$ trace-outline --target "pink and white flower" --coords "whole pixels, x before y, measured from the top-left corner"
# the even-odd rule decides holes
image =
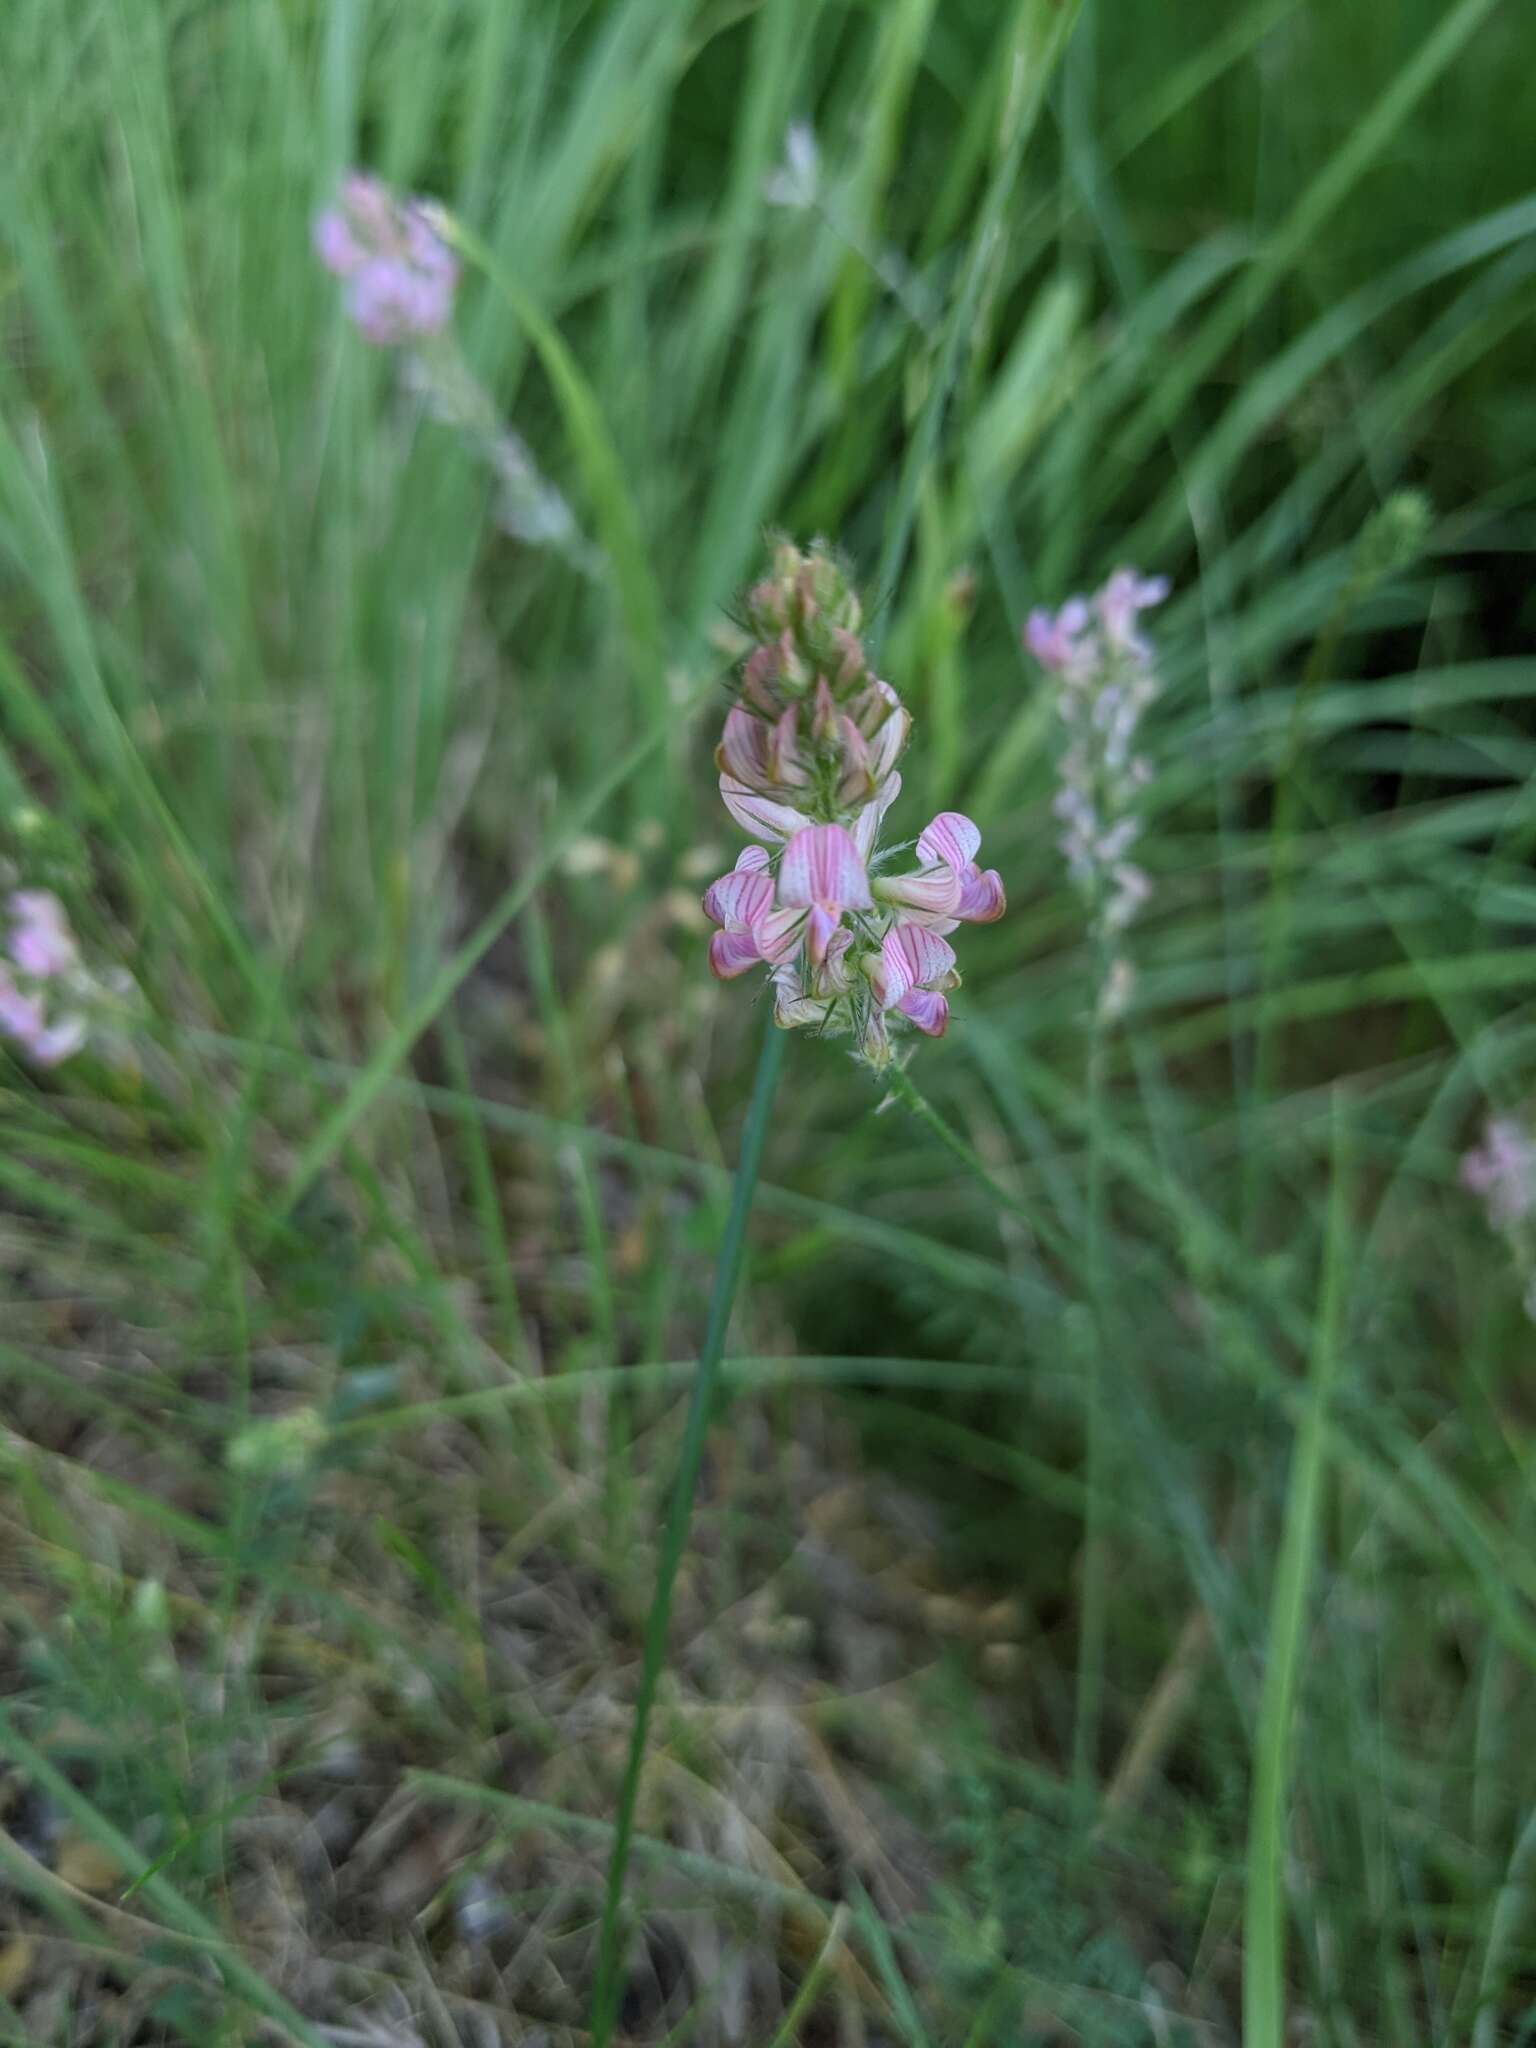
[[[712,884],[703,900],[704,911],[721,929],[710,938],[709,966],[719,979],[731,979],[765,958],[756,933],[773,906],[774,894],[767,851],[756,845],[743,849],[732,871]]]
[[[803,945],[812,967],[824,968],[846,911],[874,909],[865,863],[851,834],[840,825],[826,824],[807,827],[790,839],[780,862],[777,897],[779,907],[766,921],[762,937],[765,955],[779,964],[793,957]]]
[[[1001,877],[978,866],[981,832],[963,813],[941,812],[918,838],[916,870],[871,881],[882,820],[902,789],[897,767],[911,723],[893,687],[875,675],[857,635],[861,609],[843,571],[824,543],[803,552],[787,543],[775,550],[773,574],[746,594],[744,621],[757,642],[744,663],[740,698],[728,714],[716,758],[722,799],[732,818],[757,841],[709,891],[703,905],[718,929],[710,941],[710,966],[726,979],[761,961],[768,967],[778,1024],[852,1035],[864,1061],[879,1069],[893,1058],[890,1024],[901,1020],[936,1038],[947,1028],[949,990],[956,986],[955,955],[943,935],[962,922],[991,922],[1007,907]],[[1067,628],[1088,631],[1092,622],[1084,605],[1080,622],[1066,617]]]
[[[24,974],[46,979],[69,971],[79,963],[79,952],[61,902],[51,891],[25,889],[12,892],[7,905],[12,921],[6,947],[12,960]]]
[[[923,865],[911,873],[878,878],[873,885],[876,896],[894,907],[901,918],[927,925],[939,932],[953,930],[958,922],[995,922],[1006,911],[1006,897],[1000,875],[994,870],[981,871],[975,859],[982,838],[978,827],[966,815],[947,811],[935,817],[917,840],[917,854]]]
[[[442,234],[443,216],[430,202],[412,198],[399,199],[377,178],[354,172],[344,180],[335,203],[316,218],[313,233],[315,251],[324,267],[344,282],[346,311],[365,339],[379,346],[397,346],[438,333],[450,319],[459,273],[458,261]]]
[[[879,955],[866,968],[879,1010],[896,1009],[930,1037],[942,1036],[947,1026],[949,1010],[945,992],[957,985],[954,950],[942,936],[920,924],[902,920],[891,927],[883,938]]]

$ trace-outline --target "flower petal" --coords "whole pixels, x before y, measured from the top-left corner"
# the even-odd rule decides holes
[[[921,1030],[930,1037],[941,1037],[946,1030],[949,1017],[949,1004],[942,994],[924,990],[915,990],[901,999],[897,1008]]]
[[[957,916],[962,898],[963,878],[952,866],[942,863],[928,869],[875,879],[871,885],[878,900],[898,906],[905,913],[925,922],[930,919],[947,920]]]
[[[720,771],[755,789],[762,789],[774,780],[770,764],[772,728],[759,718],[734,705],[727,713],[720,742],[716,751],[716,764]]]
[[[761,869],[738,867],[711,885],[703,900],[704,912],[717,924],[729,930],[749,930],[773,908],[773,885],[770,876]]]
[[[961,813],[945,812],[937,815],[920,836],[917,846],[919,859],[926,864],[945,862],[957,870],[963,871],[974,859],[981,842],[980,829],[967,817]]]
[[[882,949],[888,956],[893,952],[899,955],[905,967],[908,987],[927,988],[944,979],[954,968],[956,955],[946,940],[920,924],[904,921],[897,924],[887,936]]]
[[[845,926],[839,925],[832,933],[814,978],[817,994],[834,996],[847,993],[852,985],[852,977],[846,963],[846,957],[853,940],[853,933]]]
[[[719,979],[730,979],[744,972],[763,958],[754,935],[748,932],[720,931],[712,935],[709,942],[708,959],[711,972]]]
[[[827,824],[803,828],[790,840],[780,865],[778,900],[782,905],[807,907],[816,904],[846,908],[872,908],[872,901],[864,862],[854,838],[842,826]]]
[[[1001,919],[1006,910],[1006,896],[1000,875],[994,870],[982,871],[972,863],[962,877],[962,886],[957,915],[962,921],[988,923]]]
[[[753,936],[763,958],[773,964],[782,964],[794,958],[800,950],[805,937],[805,913],[798,909],[776,909],[768,912],[755,926]]]
[[[719,782],[721,798],[733,819],[746,831],[761,839],[776,843],[788,840],[804,828],[804,815],[790,806],[756,794],[735,777],[722,772]]]
[[[838,927],[838,913],[824,905],[815,903],[806,916],[806,942],[808,955],[814,966],[820,967],[827,957],[830,942]]]
[[[911,965],[898,939],[899,926],[888,931],[882,942],[880,954],[865,965],[877,1008],[881,1011],[899,1003],[913,986]]]
[[[899,773],[893,772],[885,778],[873,799],[859,812],[852,829],[852,835],[861,859],[867,863],[871,857],[881,824],[886,813],[901,791],[902,779]]]

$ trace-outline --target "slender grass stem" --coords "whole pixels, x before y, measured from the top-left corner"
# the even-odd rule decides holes
[[[727,1222],[716,1265],[704,1339],[691,1392],[680,1457],[658,1561],[656,1587],[646,1625],[639,1684],[608,1869],[599,1942],[591,2038],[592,2048],[607,2048],[617,2015],[625,1941],[621,1913],[625,1880],[650,1718],[664,1661],[672,1595],[688,1535],[706,1433],[715,1402],[720,1365],[744,1257],[747,1227],[783,1055],[785,1033],[769,1022],[747,1114]]]
[[[1088,1176],[1087,1314],[1084,1325],[1085,1478],[1087,1505],[1083,1554],[1073,1747],[1073,1782],[1086,1822],[1096,1801],[1097,1759],[1107,1641],[1107,1558],[1104,1538],[1108,1420],[1105,1414],[1104,1364],[1106,1344],[1104,1241],[1105,1181],[1104,1113],[1106,1034],[1100,1006],[1096,1003],[1087,1052]]]

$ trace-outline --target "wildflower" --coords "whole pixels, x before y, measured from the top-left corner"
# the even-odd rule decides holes
[[[1505,1233],[1536,1211],[1536,1143],[1520,1122],[1511,1117],[1493,1117],[1486,1123],[1482,1147],[1469,1150],[1461,1162],[1461,1184],[1483,1200],[1490,1227]]]
[[[313,244],[324,267],[345,282],[345,310],[368,342],[400,351],[402,386],[430,417],[458,431],[486,465],[495,481],[494,517],[498,526],[517,540],[557,552],[584,576],[599,573],[603,555],[584,535],[566,498],[539,470],[524,440],[506,423],[448,331],[459,277],[459,262],[448,242],[448,216],[431,200],[395,196],[381,180],[356,172],[344,179],[336,203],[318,215]]]
[[[1067,741],[1060,758],[1053,810],[1061,827],[1058,844],[1071,878],[1086,901],[1102,964],[1098,1006],[1101,1018],[1110,1019],[1125,1011],[1135,977],[1119,941],[1151,897],[1151,878],[1130,857],[1142,830],[1134,805],[1151,772],[1149,761],[1133,749],[1142,718],[1159,691],[1153,649],[1140,629],[1140,615],[1167,597],[1168,580],[1121,568],[1090,598],[1072,597],[1056,612],[1032,610],[1022,631],[1025,648],[1055,682],[1056,707]]]
[[[14,891],[5,904],[10,921],[5,943],[8,960],[0,960],[0,1033],[12,1040],[37,1066],[56,1066],[79,1050],[87,1037],[87,1020],[68,1000],[76,991],[64,985],[74,979],[80,955],[62,906],[52,892],[27,889]],[[65,993],[65,1008],[57,1007],[56,996]]]
[[[1463,1186],[1482,1199],[1489,1226],[1503,1238],[1522,1284],[1522,1303],[1528,1317],[1536,1323],[1536,1138],[1526,1123],[1512,1116],[1490,1117],[1485,1125],[1482,1145],[1469,1150],[1462,1159],[1460,1177]]]
[[[16,889],[5,900],[6,920],[0,966],[0,1036],[11,1041],[34,1065],[50,1069],[78,1053],[97,1033],[109,1047],[113,1042],[113,1018],[136,993],[131,977],[117,968],[98,973],[86,968],[62,903],[50,890]]]
[[[377,178],[354,172],[344,180],[336,202],[316,218],[313,244],[324,267],[346,283],[345,308],[364,338],[378,346],[395,347],[442,331],[451,316],[460,265],[441,232],[444,217],[431,202],[416,198],[399,199]]]
[[[757,840],[707,892],[703,908],[718,928],[710,942],[710,966],[719,978],[732,978],[760,961],[768,967],[778,1023],[853,1036],[863,1060],[878,1068],[894,1057],[889,1028],[897,1018],[934,1037],[947,1028],[949,991],[958,985],[954,952],[943,935],[962,922],[993,922],[1007,906],[1000,876],[979,867],[980,831],[962,813],[940,813],[919,836],[914,871],[880,874],[879,829],[902,784],[897,764],[909,736],[910,720],[891,684],[874,675],[858,634],[862,616],[855,596],[830,553],[819,543],[804,553],[786,544],[775,552],[773,574],[748,592],[744,620],[754,640],[717,752],[721,796],[732,818]]]

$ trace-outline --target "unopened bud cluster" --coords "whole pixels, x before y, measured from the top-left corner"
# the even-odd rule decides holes
[[[897,767],[912,723],[892,686],[875,674],[860,636],[862,610],[842,568],[822,542],[804,551],[786,543],[775,549],[771,574],[747,593],[742,617],[753,642],[717,753],[722,798],[733,819],[757,841],[707,893],[703,907],[719,928],[710,945],[710,965],[724,979],[763,963],[770,971],[778,1023],[853,1036],[860,1056],[876,1068],[889,1063],[892,1023],[905,1022],[934,1037],[947,1028],[949,992],[960,982],[946,934],[962,921],[990,922],[1006,909],[1001,879],[975,864],[981,834],[959,813],[940,813],[917,840],[918,869],[907,874],[881,875],[878,838],[883,818],[902,787]]]
[[[1032,611],[1024,629],[1024,644],[1055,684],[1055,706],[1067,739],[1058,766],[1058,791],[1053,808],[1062,828],[1058,842],[1070,875],[1086,901],[1105,967],[1099,996],[1100,1014],[1110,1018],[1124,1008],[1134,982],[1121,937],[1152,893],[1148,875],[1129,857],[1142,831],[1135,805],[1152,771],[1147,758],[1134,750],[1140,722],[1160,690],[1153,651],[1139,628],[1139,614],[1167,597],[1166,578],[1142,578],[1132,569],[1120,569],[1089,599],[1072,597],[1056,613]]]

